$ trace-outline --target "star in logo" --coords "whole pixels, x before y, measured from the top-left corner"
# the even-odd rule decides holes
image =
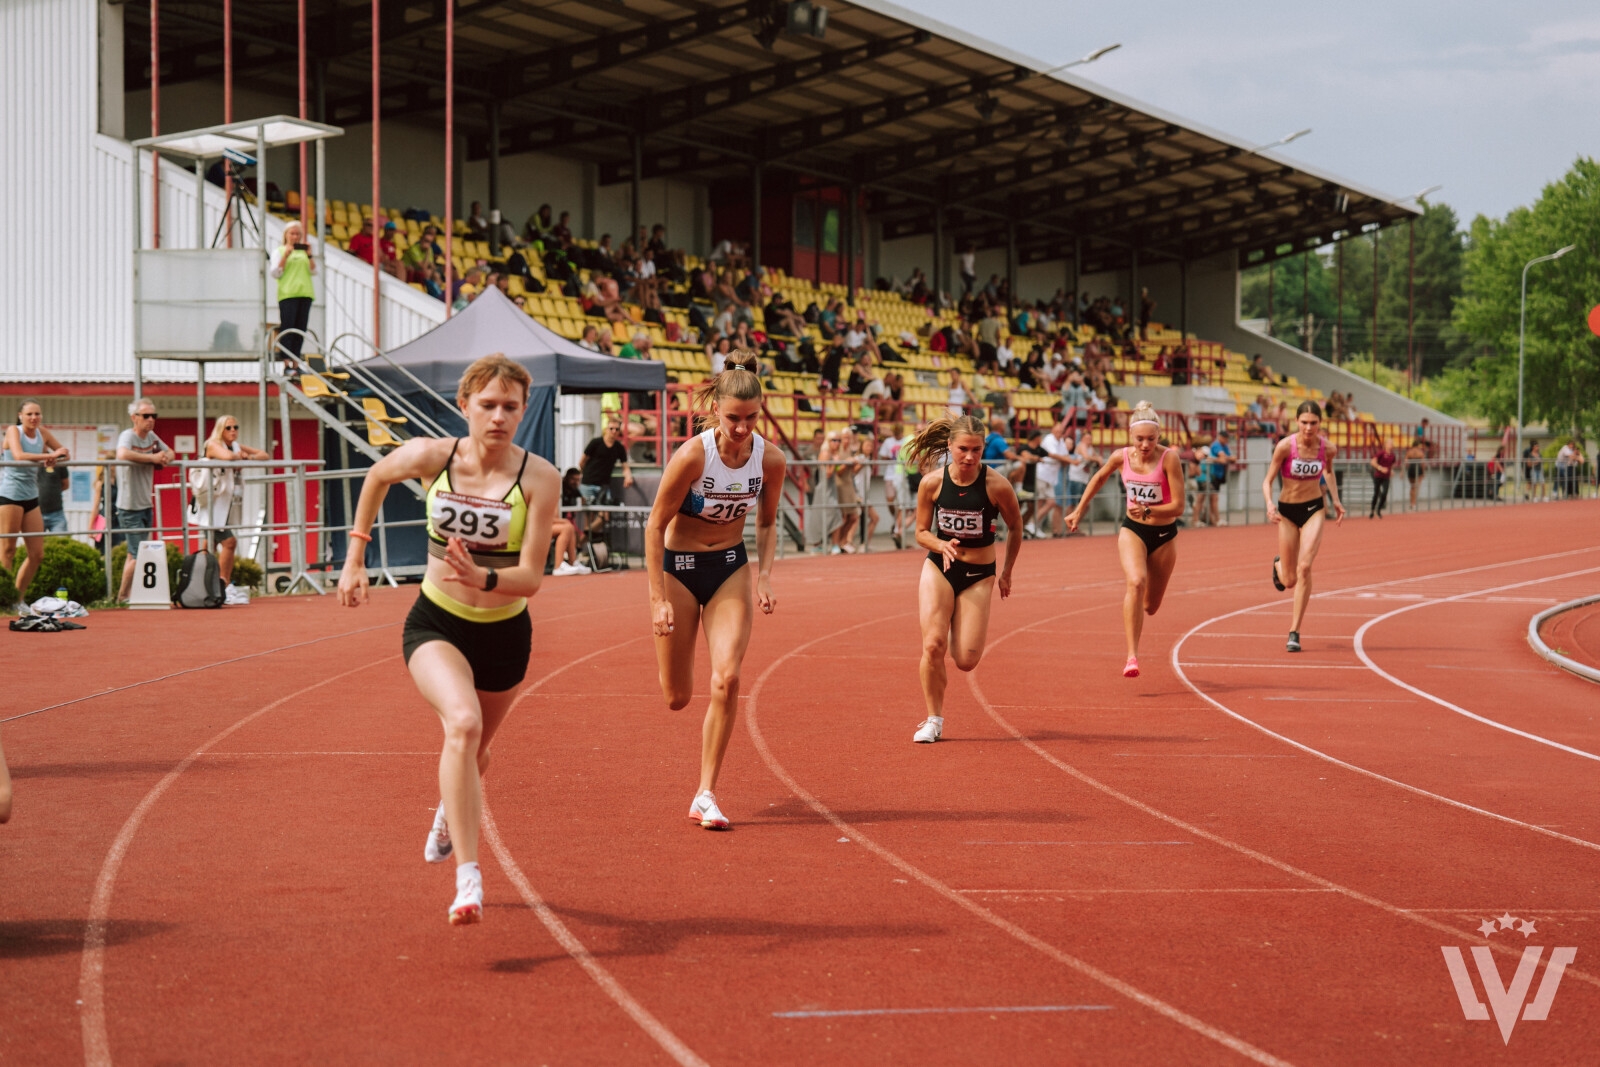
[[[1486,938],[1491,937],[1498,929],[1494,920],[1489,920],[1485,919],[1478,928],[1480,934]]]
[[[1533,920],[1525,920],[1517,928],[1523,935],[1526,939],[1530,935],[1535,932],[1535,924]]]
[[[1499,928],[1502,930],[1511,929],[1518,920],[1508,912],[1498,918]]]

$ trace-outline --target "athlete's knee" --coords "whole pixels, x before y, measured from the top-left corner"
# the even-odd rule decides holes
[[[1310,561],[1301,561],[1297,566],[1294,573],[1294,584],[1298,584],[1302,582],[1308,582],[1311,577],[1312,565]]]
[[[669,683],[663,683],[662,690],[670,710],[676,711],[685,708],[690,702],[693,695],[691,688],[684,686],[676,686]]]
[[[483,731],[482,718],[476,709],[466,708],[458,708],[442,713],[447,745],[466,748],[471,752],[476,753]]]
[[[737,697],[740,684],[740,675],[737,668],[730,668],[721,670],[713,669],[710,680],[712,698],[724,701]]]
[[[972,672],[980,663],[982,654],[981,650],[969,650],[957,649],[952,654],[952,658],[959,671],[966,672]]]
[[[943,661],[948,649],[948,638],[942,634],[935,635],[925,635],[923,639],[923,653],[924,657],[935,662]]]
[[[1152,616],[1157,613],[1163,601],[1163,597],[1158,595],[1153,597],[1147,596],[1145,604],[1145,610],[1146,614]]]
[[[1147,575],[1130,576],[1127,580],[1128,590],[1133,593],[1144,598],[1149,586],[1149,581]]]

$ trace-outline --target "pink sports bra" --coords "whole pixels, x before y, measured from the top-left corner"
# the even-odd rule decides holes
[[[1313,459],[1302,458],[1298,454],[1298,434],[1291,437],[1291,447],[1281,467],[1282,478],[1303,481],[1312,481],[1320,479],[1324,475],[1326,464],[1326,438],[1319,436],[1317,456]]]
[[[1172,498],[1163,459],[1168,449],[1164,448],[1155,456],[1155,469],[1147,474],[1138,474],[1130,466],[1128,449],[1122,449],[1121,474],[1126,491],[1127,505],[1132,509],[1169,503]]]

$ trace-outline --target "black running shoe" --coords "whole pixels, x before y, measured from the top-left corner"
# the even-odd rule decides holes
[[[1279,592],[1286,591],[1286,587],[1282,582],[1278,574],[1278,564],[1281,557],[1275,556],[1273,561],[1272,572],[1272,583]]]
[[[1302,649],[1299,635],[1297,631],[1291,631],[1288,636],[1286,647],[1287,652],[1297,653],[1302,651]]]

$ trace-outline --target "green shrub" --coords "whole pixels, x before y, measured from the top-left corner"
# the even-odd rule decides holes
[[[65,537],[46,539],[40,569],[30,588],[30,598],[52,595],[63,586],[68,590],[70,599],[86,604],[103,599],[105,595],[105,576],[103,558],[93,546]]]
[[[264,579],[263,568],[253,559],[242,556],[236,556],[233,567],[232,584],[241,587],[247,587],[253,590],[259,591]]]
[[[165,543],[168,568],[169,592],[176,593],[180,569],[183,556],[177,546],[171,542]],[[127,547],[125,543],[119,543],[113,551],[112,568],[115,579],[120,583],[124,563],[127,558]]]

